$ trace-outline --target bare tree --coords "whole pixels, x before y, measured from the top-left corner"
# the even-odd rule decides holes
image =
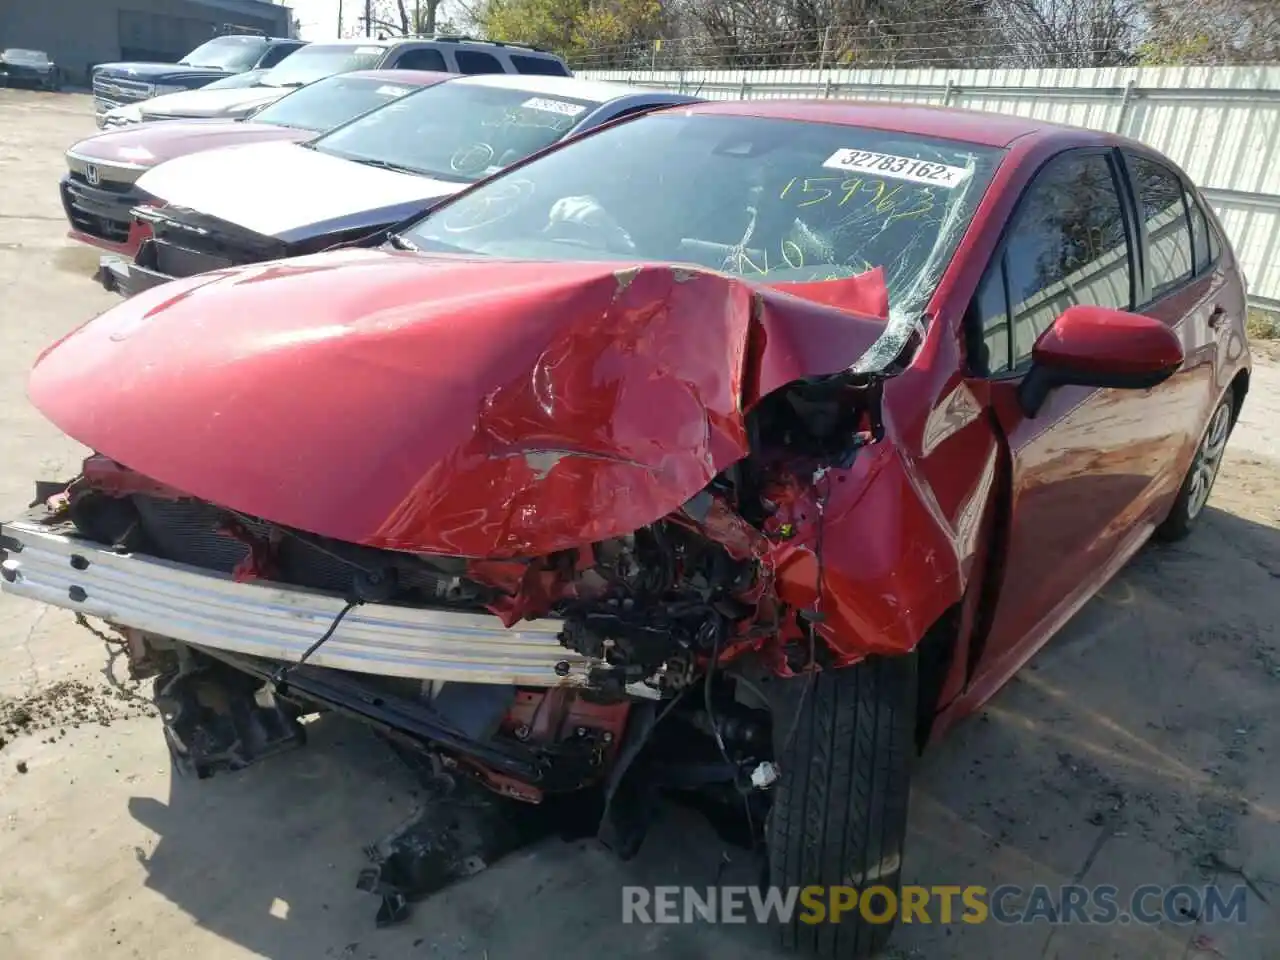
[[[1139,52],[1144,63],[1265,63],[1280,60],[1280,2],[1276,0],[1146,0],[1145,13],[1150,28]]]
[[[996,45],[1009,66],[1087,67],[1116,65],[1132,62],[1142,4],[1140,0],[996,0],[995,12],[1001,41]]]

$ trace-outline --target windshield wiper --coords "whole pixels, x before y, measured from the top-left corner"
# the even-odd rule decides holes
[[[279,83],[263,83],[258,85],[269,88],[288,89],[296,89],[306,85],[300,81],[291,81],[293,82]]]
[[[421,249],[398,233],[392,232],[387,234],[386,240],[391,246],[398,250],[416,252],[420,252]]]
[[[426,176],[426,172],[419,169],[375,158],[358,158],[349,156],[344,158],[361,164],[391,171],[418,176]]]

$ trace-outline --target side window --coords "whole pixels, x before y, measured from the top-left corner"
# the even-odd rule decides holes
[[[441,52],[435,48],[425,47],[410,49],[403,52],[398,58],[395,65],[397,69],[449,72],[449,69]]]
[[[499,60],[490,54],[474,50],[458,49],[455,54],[459,72],[465,74],[482,74],[501,73],[505,72]]]
[[[538,57],[515,54],[510,54],[510,60],[518,73],[525,74],[556,76],[565,76],[569,75],[566,67],[560,61],[550,57]]]
[[[972,304],[970,353],[975,371],[994,376],[1008,371],[1012,363],[1008,314],[1004,275],[1004,256],[991,264]]]
[[[1129,157],[1137,187],[1140,213],[1146,224],[1148,255],[1147,259],[1151,299],[1156,299],[1192,277],[1194,265],[1191,228],[1181,182],[1174,173],[1161,165],[1144,158]]]
[[[1085,304],[1125,310],[1131,308],[1131,255],[1122,206],[1110,160],[1103,154],[1069,154],[1053,160],[1037,176],[1021,199],[1006,241],[1004,255],[1011,308],[1013,365],[1018,366],[1029,360],[1034,341],[1070,306]]]
[[[1216,258],[1210,248],[1210,229],[1204,209],[1194,195],[1184,190],[1184,199],[1191,218],[1192,243],[1194,256],[1194,268],[1196,275],[1205,272]]]
[[[299,47],[295,45],[287,44],[280,44],[271,48],[266,52],[261,61],[259,66],[262,68],[269,68],[275,66],[288,56],[295,52]]]

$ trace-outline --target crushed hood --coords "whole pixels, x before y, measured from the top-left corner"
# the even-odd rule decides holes
[[[271,103],[292,92],[291,88],[259,86],[229,89],[200,89],[166,94],[143,101],[139,105],[144,118],[213,118],[243,115],[246,110]]]
[[[753,400],[801,376],[830,374],[849,367],[875,342],[885,322],[828,304],[835,300],[882,315],[887,307],[882,274],[792,288],[802,295],[821,285],[826,304],[711,272],[672,266],[501,261],[364,250],[348,250],[210,273],[161,286],[125,301],[48,348],[32,371],[28,393],[37,407],[69,436],[152,479],[235,510],[347,542],[470,558],[538,555],[631,532],[672,512],[748,451],[743,419]]]
[[[336,231],[396,222],[467,185],[389,171],[349,161],[292,143],[261,143],[187,155],[156,167],[138,180],[139,188],[171,205],[187,208],[259,234],[291,242]]]
[[[68,150],[68,159],[77,158],[104,165],[126,165],[132,167],[149,167],[188,154],[219,147],[272,141],[297,142],[314,137],[314,132],[261,123],[226,121],[199,120],[195,121],[172,121],[161,124],[135,124],[102,133],[78,142]]]

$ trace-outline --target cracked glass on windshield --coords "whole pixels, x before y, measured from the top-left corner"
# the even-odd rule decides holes
[[[666,114],[641,117],[579,140],[478,187],[432,213],[399,237],[407,244],[426,249],[545,260],[643,260],[690,263],[736,275],[770,281],[814,281],[845,278],[883,266],[892,306],[922,305],[932,291],[966,227],[1004,151],[994,148],[865,128],[750,117]]]
[[[358,162],[398,169],[449,181],[468,182],[479,180],[563,138],[599,104],[592,101],[558,95],[538,95],[526,90],[469,84],[464,81],[449,81],[407,96],[357,119],[311,142],[314,149]]]

